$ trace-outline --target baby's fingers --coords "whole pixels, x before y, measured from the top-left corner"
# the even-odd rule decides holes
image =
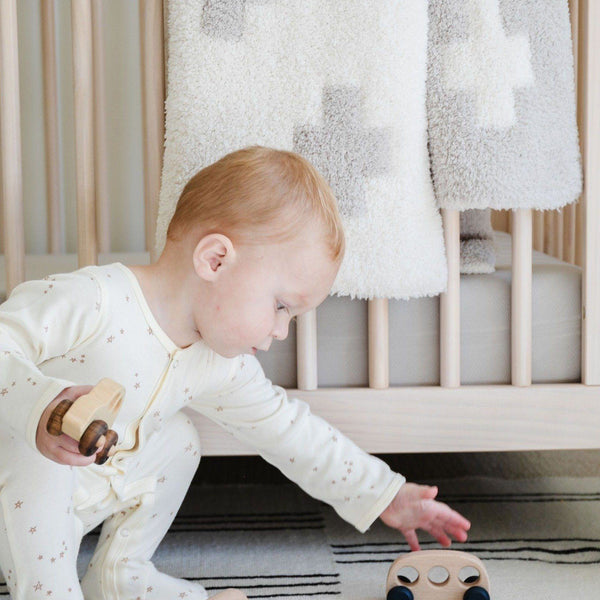
[[[451,546],[451,540],[446,533],[443,528],[439,527],[432,527],[429,532],[443,547],[447,547]]]
[[[71,451],[61,446],[57,446],[53,453],[53,459],[63,465],[76,466],[86,466],[92,464],[95,459],[95,454],[91,456],[87,457],[79,453],[79,450]]]
[[[470,523],[460,515],[456,513],[451,518],[439,517],[433,521],[429,529],[430,533],[444,545],[450,545],[450,540],[448,536],[459,542],[464,542],[467,538],[467,532],[470,527]]]
[[[68,451],[74,453],[79,453],[79,446],[78,441],[64,434],[62,434],[58,439],[58,445]]]
[[[403,530],[402,532],[412,552],[413,551],[419,551],[420,547],[415,529],[410,530]]]
[[[446,520],[446,530],[450,527],[455,528],[462,530],[466,532],[471,528],[471,524],[469,520],[464,517],[459,513],[451,509],[450,508],[450,513]]]
[[[444,528],[447,533],[458,542],[464,542],[467,540],[468,534],[467,535],[468,528],[457,526],[453,524],[446,524]]]

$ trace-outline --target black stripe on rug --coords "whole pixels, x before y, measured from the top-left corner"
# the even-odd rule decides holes
[[[600,564],[600,540],[596,539],[574,538],[548,538],[546,539],[526,539],[482,540],[471,542],[467,544],[455,544],[452,548],[475,553],[481,560],[511,560],[531,562],[543,562],[551,564]],[[334,544],[330,545],[336,564],[368,564],[372,563],[393,562],[399,555],[408,553],[407,547],[395,544],[374,542],[365,544]],[[437,546],[436,542],[422,542],[422,547]]]
[[[471,540],[466,544],[454,543],[452,548],[459,547],[466,548],[477,544],[514,543],[530,542],[533,543],[564,543],[575,542],[580,543],[584,542],[594,544],[600,544],[600,538],[561,538],[553,537],[551,538],[497,538],[491,539]],[[330,544],[330,547],[334,550],[350,548],[363,548],[389,546],[395,548],[399,548],[398,543],[394,542],[364,542],[366,543],[344,544]],[[423,541],[420,546],[438,546],[437,542],[433,541]]]
[[[503,494],[475,494],[471,495],[451,494],[440,496],[440,500],[450,504],[479,503],[522,503],[537,502],[541,503],[556,502],[589,502],[600,501],[600,492],[594,493],[525,493]]]
[[[322,530],[326,527],[323,515],[318,512],[279,512],[277,513],[236,513],[188,514],[176,517],[168,532],[171,533],[224,532],[273,531],[298,530]],[[101,530],[100,525],[87,535],[99,536]]]
[[[215,593],[231,587],[241,588],[249,598],[273,598],[293,596],[299,598],[303,597],[341,594],[341,582],[338,573],[315,573],[313,574],[294,574],[219,576],[195,578],[185,578],[192,581],[199,581],[210,593]]]

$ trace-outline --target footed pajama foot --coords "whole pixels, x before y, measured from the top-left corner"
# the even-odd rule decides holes
[[[93,569],[88,572],[81,582],[85,600],[102,600],[109,598],[117,600],[135,598],[142,600],[180,598],[187,600],[207,600],[208,594],[203,586],[194,582],[169,576],[156,570],[151,563],[147,563],[148,567],[144,577],[140,571],[132,570],[128,576],[123,572],[118,573],[118,577],[110,577],[99,579]],[[223,600],[243,600],[247,597],[242,594],[235,596],[223,596]],[[115,579],[120,580],[120,585],[114,588]],[[119,571],[125,571],[122,567]]]
[[[210,597],[210,600],[247,600],[247,596],[239,590],[231,588]]]

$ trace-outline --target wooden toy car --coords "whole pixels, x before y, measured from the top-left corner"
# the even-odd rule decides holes
[[[118,440],[118,434],[110,429],[120,408],[125,392],[124,387],[105,377],[87,394],[79,397],[74,401],[67,399],[62,400],[56,407],[50,416],[47,425],[48,433],[57,436],[63,433],[78,441],[80,453],[86,456],[91,456],[98,448],[102,448],[96,456],[95,463],[102,464],[115,452],[115,445]]]
[[[403,555],[394,561],[389,570],[386,585],[386,600],[490,600],[488,575],[482,561],[470,553],[447,550],[425,550]]]

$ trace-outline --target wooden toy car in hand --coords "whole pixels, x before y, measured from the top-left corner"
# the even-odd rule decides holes
[[[47,423],[47,431],[52,435],[58,436],[63,433],[79,442],[79,452],[85,456],[91,456],[98,448],[102,449],[96,454],[95,463],[102,464],[114,453],[116,444],[118,440],[118,434],[110,428],[113,424],[122,402],[125,392],[124,387],[109,379],[105,378],[100,381],[89,393],[81,396],[74,401],[67,399],[62,400],[53,411]]]
[[[389,570],[386,585],[386,600],[490,600],[488,575],[482,561],[470,553],[447,550],[427,550],[414,552],[402,556],[395,560]]]

